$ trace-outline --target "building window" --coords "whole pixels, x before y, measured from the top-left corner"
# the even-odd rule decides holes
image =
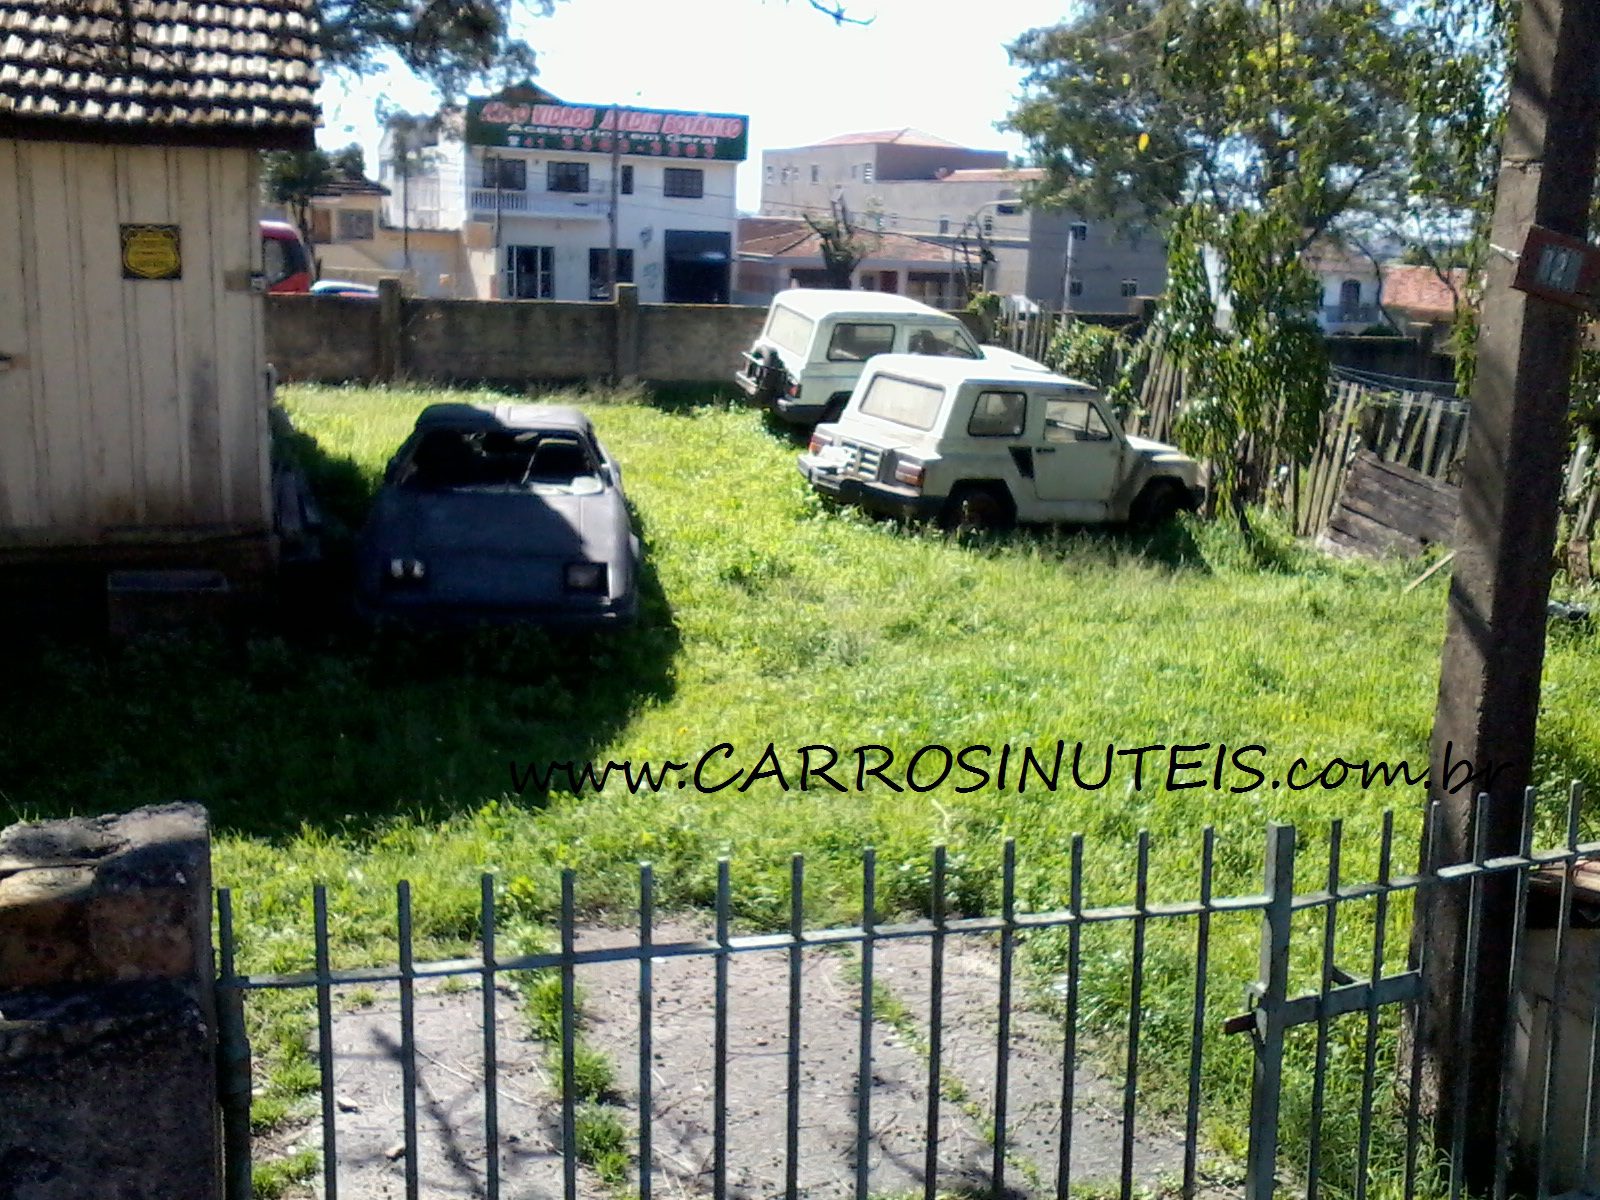
[[[484,157],[482,184],[483,188],[497,188],[504,191],[526,191],[526,160],[518,158]]]
[[[552,192],[575,193],[587,193],[589,189],[589,168],[587,163],[559,162],[550,162],[547,166],[547,190]]]
[[[850,171],[850,176],[854,181],[858,176],[858,165],[852,164]]]
[[[776,170],[774,166],[769,164],[765,168],[765,181],[769,184],[775,182]]]
[[[589,252],[589,294],[591,300],[609,300],[611,296],[607,283],[609,248],[591,248]],[[634,259],[632,249],[617,249],[617,283],[634,283]]]
[[[872,182],[873,178],[873,164],[869,162],[861,165],[861,177],[864,182]]]
[[[549,246],[532,246],[514,245],[506,247],[506,296],[511,299],[548,299],[554,296],[553,277],[554,248]]]
[[[1075,222],[1070,227],[1069,234],[1072,240],[1079,242],[1086,241],[1088,234],[1088,227],[1087,223],[1081,222]]]
[[[1121,285],[1121,296],[1129,298],[1137,296],[1138,292],[1138,281],[1131,278],[1122,280]]]
[[[810,182],[814,184],[819,182],[820,174],[820,167],[816,164],[810,164]]]
[[[982,231],[985,236],[993,235],[994,230],[994,219],[992,214],[985,214],[982,219]]]
[[[941,216],[938,220],[938,232],[941,236],[949,234],[950,220],[947,216]]]
[[[333,230],[332,213],[329,209],[313,207],[309,213],[310,239],[313,244],[325,244],[333,241]]]
[[[1070,283],[1069,290],[1069,294],[1073,296],[1081,296],[1083,293],[1083,281],[1080,279],[1073,279]]]
[[[697,168],[668,168],[664,169],[663,195],[670,198],[702,198],[704,194],[704,172]]]
[[[338,211],[336,217],[338,241],[371,240],[374,236],[374,213],[370,210],[355,210],[353,211]]]
[[[620,179],[620,194],[631,195],[634,191],[634,169],[632,165],[622,165]]]

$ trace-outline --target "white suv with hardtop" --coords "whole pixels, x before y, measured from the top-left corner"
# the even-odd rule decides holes
[[[1059,375],[982,360],[961,360],[885,354],[868,363],[839,421],[818,426],[798,468],[822,495],[906,519],[936,519],[953,526],[1004,526],[1013,522],[1158,524],[1180,511],[1198,508],[1204,495],[1197,462],[1170,445],[1127,435],[1097,388]]]
[[[1004,348],[978,345],[959,318],[899,294],[849,290],[795,288],[780,293],[772,302],[764,328],[751,349],[744,354],[745,366],[734,378],[743,391],[791,424],[809,425],[838,419],[868,359],[877,354],[900,352],[970,361],[985,359],[1041,370],[1045,368]]]

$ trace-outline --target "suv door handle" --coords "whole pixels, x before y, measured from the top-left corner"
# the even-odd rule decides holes
[[[1044,447],[1034,447],[1034,453],[1037,454],[1055,453],[1057,448],[1052,446],[1046,446]]]

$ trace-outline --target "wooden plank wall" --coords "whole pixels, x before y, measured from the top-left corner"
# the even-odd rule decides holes
[[[87,145],[0,140],[0,354],[15,356],[11,369],[0,369],[0,545],[73,544],[171,527],[235,533],[263,532],[271,526],[262,301],[245,286],[249,271],[261,269],[257,215],[257,156],[250,150]],[[121,223],[177,224],[181,229],[182,279],[170,281],[122,280],[119,229]]]
[[[1321,534],[1320,545],[1337,553],[1358,553],[1374,556],[1398,554],[1410,557],[1435,544],[1449,544],[1453,531],[1459,503],[1459,488],[1397,463],[1385,461],[1371,450],[1359,451],[1345,476],[1338,503]]]

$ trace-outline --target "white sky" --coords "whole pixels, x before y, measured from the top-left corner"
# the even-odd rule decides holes
[[[846,132],[915,126],[962,144],[1023,154],[1021,139],[993,128],[1007,114],[1019,89],[1021,72],[1010,65],[1005,46],[1024,30],[1064,20],[1069,0],[844,0],[851,15],[876,18],[867,26],[837,25],[803,0],[558,0],[553,16],[523,20],[519,31],[539,54],[539,84],[564,100],[749,115],[749,157],[739,172],[739,209],[752,212],[758,205],[760,151],[802,145]],[[413,112],[433,111],[438,99],[399,67],[361,80],[327,80],[321,93],[325,122],[318,139],[327,149],[361,141],[375,174],[378,127],[374,109],[379,98]]]

